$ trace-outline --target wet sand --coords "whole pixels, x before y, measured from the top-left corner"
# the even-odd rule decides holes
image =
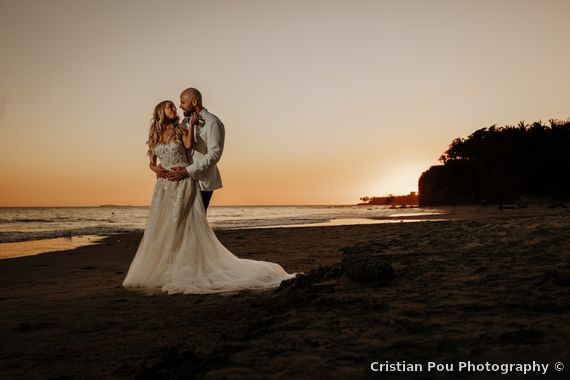
[[[450,220],[426,222],[344,226],[217,231],[220,240],[239,257],[279,262],[287,271],[306,274],[271,291],[207,295],[148,295],[120,287],[141,237],[140,233],[107,237],[102,243],[73,250],[0,260],[0,379],[174,378],[239,379],[326,379],[409,378],[412,373],[370,371],[371,362],[417,362],[434,361],[452,363],[461,361],[509,363],[537,361],[551,365],[545,378],[562,377],[568,370],[558,373],[551,368],[556,361],[568,362],[570,355],[570,210],[539,207],[500,211],[495,208],[448,208]],[[416,373],[417,378],[505,378],[498,373]],[[522,374],[510,374],[507,378],[523,378]]]

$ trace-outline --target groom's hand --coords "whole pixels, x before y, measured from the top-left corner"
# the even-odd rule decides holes
[[[177,167],[169,171],[166,175],[167,179],[171,181],[179,181],[188,177],[189,176],[187,171],[185,167]]]
[[[166,174],[169,172],[161,166],[163,165],[157,164],[159,165],[154,165],[151,161],[150,165],[149,165],[151,170],[156,173],[157,178],[166,178]]]

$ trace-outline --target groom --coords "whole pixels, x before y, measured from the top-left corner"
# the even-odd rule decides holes
[[[197,114],[199,118],[199,122],[194,128],[194,136],[191,150],[189,154],[191,158],[191,164],[186,167],[176,167],[165,175],[171,181],[179,181],[185,178],[190,177],[198,181],[198,186],[201,192],[205,210],[207,210],[213,191],[222,187],[222,183],[220,174],[216,164],[220,159],[223,151],[225,134],[225,129],[223,123],[214,115],[210,113],[203,106],[201,93],[196,88],[186,88],[180,95],[180,107],[184,112],[184,118],[182,124],[188,128],[192,114]]]

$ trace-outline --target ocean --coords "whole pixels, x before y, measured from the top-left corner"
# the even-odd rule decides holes
[[[45,239],[77,237],[87,235],[106,235],[127,232],[143,232],[149,207],[51,207],[49,208],[0,208],[0,243],[17,242]],[[316,226],[373,223],[382,223],[423,220],[441,216],[444,212],[436,209],[414,208],[391,209],[385,206],[350,206],[211,206],[208,210],[208,219],[213,229],[227,229]]]

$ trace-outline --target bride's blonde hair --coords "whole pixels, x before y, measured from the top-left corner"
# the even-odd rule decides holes
[[[170,124],[174,124],[174,139],[181,139],[182,135],[179,125],[179,117],[177,116],[173,119],[169,119],[165,114],[164,109],[167,104],[173,102],[169,100],[164,100],[156,105],[153,112],[153,116],[151,120],[149,133],[147,142],[148,146],[147,155],[151,157],[154,153],[154,149],[156,146],[166,127]]]

